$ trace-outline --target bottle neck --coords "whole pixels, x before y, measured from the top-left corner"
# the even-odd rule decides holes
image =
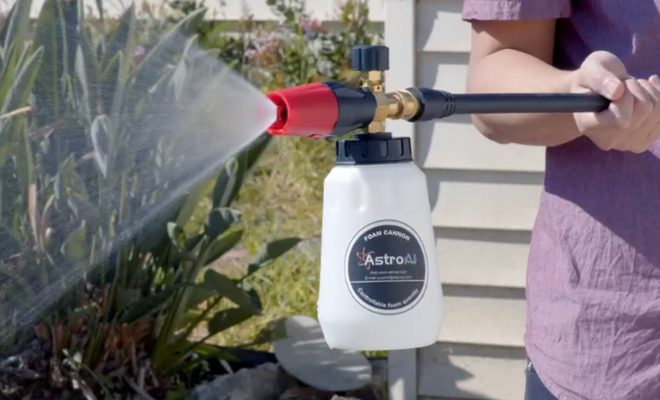
[[[385,132],[374,134],[359,134],[350,139],[341,139],[336,144],[336,165],[363,165],[409,163],[413,161],[412,154],[412,148],[410,138],[406,137],[393,137],[391,133]]]

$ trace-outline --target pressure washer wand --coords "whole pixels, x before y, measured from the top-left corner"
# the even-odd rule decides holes
[[[268,96],[278,106],[278,119],[267,132],[276,135],[290,135],[316,138],[330,136],[339,136],[357,130],[363,130],[369,133],[383,133],[385,128],[384,123],[387,119],[402,119],[412,122],[436,120],[456,115],[481,114],[601,112],[609,107],[609,100],[597,94],[518,93],[514,94],[453,94],[446,91],[429,88],[416,87],[388,92],[384,91],[384,71],[389,70],[389,49],[384,46],[359,46],[352,49],[352,67],[363,74],[363,85],[356,86],[334,81],[308,84],[272,92]]]
[[[481,114],[534,113],[564,113],[597,112],[605,110],[609,105],[609,100],[597,94],[529,94],[525,93],[519,94],[452,94],[444,91],[424,88],[413,88],[409,91],[421,102],[420,111],[410,121],[425,121],[445,118],[452,115]]]

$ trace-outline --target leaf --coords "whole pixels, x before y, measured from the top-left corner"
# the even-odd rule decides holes
[[[117,74],[116,86],[113,95],[111,114],[114,120],[119,117],[124,101],[124,94],[129,77],[130,68],[133,61],[136,44],[136,22],[135,5],[133,2],[122,16],[119,24],[116,29],[111,35],[110,39],[106,47],[106,53],[101,65],[105,65],[105,57],[118,53],[122,54]]]
[[[64,2],[62,6],[62,19],[61,17],[62,26],[61,30],[65,49],[63,61],[64,63],[62,71],[62,76],[69,79],[74,71],[75,59],[75,54],[79,44],[79,35],[84,25],[84,13],[79,7],[83,2],[72,0]]]
[[[110,34],[106,44],[105,53],[100,64],[106,65],[112,57],[120,51],[127,55],[132,54],[135,46],[135,26],[136,22],[135,5],[133,2],[124,12],[120,18],[118,24]]]
[[[91,135],[95,159],[100,169],[103,176],[107,178],[108,168],[108,156],[110,141],[110,120],[104,113],[95,118],[91,126]]]
[[[188,298],[185,309],[190,310],[194,309],[202,303],[206,301],[216,294],[214,290],[208,288],[203,286],[204,285],[200,285],[190,289],[188,293]]]
[[[132,324],[152,315],[169,305],[169,303],[178,290],[188,287],[192,287],[196,286],[188,282],[183,284],[172,284],[162,291],[144,298],[128,308],[121,317],[121,322],[128,324]]]
[[[207,323],[207,328],[209,336],[214,336],[253,317],[254,315],[241,308],[231,308],[229,309],[223,310],[215,314],[213,318]]]
[[[92,110],[96,110],[97,101],[99,101],[101,94],[100,92],[101,88],[99,84],[100,69],[99,64],[93,49],[92,38],[92,34],[89,28],[85,27],[81,32],[75,68],[77,82],[82,86],[79,90],[79,94],[81,98],[79,102],[85,101],[86,97],[87,105],[82,110],[88,110],[87,120],[91,123]]]
[[[227,252],[235,247],[240,241],[244,232],[243,230],[236,230],[213,240],[204,254],[202,255],[203,259],[202,265],[206,265],[211,262],[215,261]]]
[[[87,219],[93,223],[99,219],[99,212],[90,201],[85,183],[80,177],[77,172],[74,158],[72,154],[63,162],[59,169],[55,178],[55,182],[53,187],[55,199],[60,203],[65,202],[77,218],[82,219]]]
[[[141,299],[141,290],[137,288],[125,287],[117,287],[116,290],[117,292],[115,296],[117,303],[117,307],[121,310],[127,309],[131,306],[135,304]]]
[[[107,64],[103,67],[102,71],[100,86],[100,94],[103,108],[103,112],[109,113],[112,112],[113,102],[115,94],[118,89],[118,81],[123,60],[123,53],[120,51],[114,55]]]
[[[227,208],[216,208],[211,211],[208,216],[205,223],[205,232],[208,237],[213,240],[225,232],[237,222],[239,221],[241,215],[239,211]]]
[[[243,345],[242,347],[252,347],[270,343],[287,338],[286,323],[286,318],[280,318],[269,322],[266,327],[262,328],[249,343]]]
[[[0,263],[0,280],[6,285],[14,289],[18,289],[21,297],[28,297],[36,296],[35,292],[30,286],[26,280],[26,278],[15,272],[9,269],[4,265]],[[37,288],[39,286],[40,282],[31,282],[33,284],[37,284]],[[42,284],[47,284],[47,282],[41,282]]]
[[[245,174],[245,172],[242,165],[237,157],[231,157],[224,165],[216,181],[216,184],[214,188],[212,200],[213,202],[213,208],[224,207],[230,206],[234,199],[236,194],[242,183],[242,178]]]
[[[62,164],[56,176],[54,188],[54,195],[57,200],[72,198],[87,200],[88,196],[86,188],[84,183],[76,171],[75,161],[73,155],[70,155]]]
[[[213,208],[224,207],[228,207],[235,199],[242,185],[246,175],[254,166],[269,144],[271,139],[271,135],[262,135],[254,141],[247,147],[226,162],[217,179],[212,196],[213,202]]]
[[[41,237],[38,222],[38,204],[33,151],[29,137],[30,131],[27,119],[22,117],[14,120],[14,126],[16,130],[16,139],[20,146],[16,159],[17,163],[17,172],[23,193],[25,193],[28,200],[27,205],[27,209],[33,234],[35,241],[36,248],[41,251]]]
[[[189,238],[188,238],[186,243],[185,250],[189,252],[193,251],[194,248],[199,244],[203,237],[203,235],[201,234],[196,234]]]
[[[4,99],[5,99],[12,86],[14,86],[14,79],[17,73],[16,71],[20,66],[19,60],[21,52],[16,43],[11,43],[2,56],[2,74],[0,74],[0,101],[4,103]]]
[[[195,349],[195,353],[203,357],[211,358],[220,359],[232,362],[236,362],[239,361],[237,357],[229,352],[226,351],[215,345],[208,343],[200,343]]]
[[[233,354],[215,345],[199,341],[197,341],[188,346],[185,353],[187,355],[193,352],[198,356],[196,357],[188,357],[184,359],[180,359],[179,362],[169,364],[166,370],[169,375],[176,375],[177,372],[184,371],[189,371],[200,365],[206,360],[212,359],[230,362],[239,362],[239,359]],[[176,396],[178,397],[170,396],[172,392],[170,392],[165,400],[189,400],[188,396]]]
[[[83,114],[88,124],[92,121],[92,113],[90,100],[89,83],[85,58],[82,47],[79,47],[76,51],[75,65],[74,66],[75,78],[73,83],[75,88],[76,106]]]
[[[0,32],[0,44],[6,52],[9,48],[10,44],[15,43],[23,44],[29,28],[30,18],[30,12],[32,4],[32,0],[22,0],[15,2],[7,16],[6,20]]]
[[[197,208],[203,196],[210,192],[209,186],[213,182],[207,181],[198,184],[191,189],[186,197],[185,201],[178,214],[175,222],[180,226],[185,227],[190,220]]]
[[[248,266],[248,270],[246,275],[243,279],[253,274],[270,262],[280,257],[300,243],[303,239],[292,237],[291,238],[287,238],[276,240],[267,244],[266,246]]]
[[[187,41],[181,57],[170,80],[170,84],[173,89],[176,102],[181,101],[185,89],[188,85],[188,79],[195,71],[189,71],[188,67],[191,49],[193,48],[197,48],[197,36],[195,35]]]
[[[41,64],[44,49],[40,48],[35,51],[25,63],[17,74],[11,77],[13,83],[8,93],[0,110],[0,115],[6,114],[28,104],[28,100],[35,84]]]
[[[249,145],[241,152],[244,156],[246,166],[246,170],[249,171],[255,166],[272,140],[273,136],[268,134],[263,134],[258,137]]]
[[[224,275],[217,272],[217,271],[210,269],[206,271],[202,285],[205,289],[212,290],[219,295],[228,299],[238,306],[254,315],[258,315],[261,311],[255,307],[254,307],[252,299],[248,293],[236,285],[236,282]]]
[[[185,251],[186,243],[187,238],[184,231],[180,226],[173,222],[168,222],[167,227],[167,232],[172,244],[180,251]]]
[[[80,226],[67,237],[61,248],[61,252],[70,259],[78,261],[84,260],[87,256],[89,250],[87,244],[87,230],[86,221],[83,220]]]
[[[206,8],[201,8],[190,13],[175,25],[151,50],[135,71],[132,80],[134,80],[136,87],[143,88],[149,88],[158,81],[159,77],[155,71],[159,71],[174,61],[178,51],[183,51],[184,43],[182,43],[182,39],[196,32],[203,21],[204,16],[206,12]]]
[[[29,187],[34,181],[34,166],[33,153],[29,137],[30,131],[27,120],[24,117],[14,118],[11,124],[12,128],[11,132],[14,139],[14,143],[19,146],[16,159],[16,173],[20,183],[23,192],[27,193]]]
[[[66,32],[63,11],[64,2],[57,0],[46,0],[42,7],[36,23],[34,42],[35,48],[43,47],[44,51],[43,63],[48,66],[43,73],[39,74],[35,83],[36,115],[41,126],[52,120],[59,119],[63,111],[61,102],[64,94],[62,88],[61,80],[65,72],[65,63],[68,58],[65,38]]]

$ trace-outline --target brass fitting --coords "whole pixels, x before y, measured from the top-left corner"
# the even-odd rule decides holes
[[[384,92],[384,84],[385,80],[383,71],[368,71],[361,76],[363,80],[362,87],[372,92],[376,98],[377,106],[374,118],[367,128],[367,133],[381,133],[385,131],[385,121],[388,119],[410,119],[414,117],[419,110],[420,106],[419,102],[415,96],[408,91],[404,90],[400,90],[389,92]]]

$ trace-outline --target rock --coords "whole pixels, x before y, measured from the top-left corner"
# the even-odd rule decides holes
[[[360,352],[331,349],[327,344],[323,336],[319,323],[313,318],[306,316],[292,316],[285,321],[287,338],[274,342],[274,351],[278,361],[284,370],[305,384],[323,391],[334,392],[342,392],[359,389],[371,383],[372,373],[372,367],[369,361]]]
[[[242,369],[234,374],[230,374],[219,377],[213,381],[199,386],[193,390],[192,395],[193,400],[276,400],[285,389],[286,376],[279,367],[279,366],[273,363],[267,363],[252,369]]]

